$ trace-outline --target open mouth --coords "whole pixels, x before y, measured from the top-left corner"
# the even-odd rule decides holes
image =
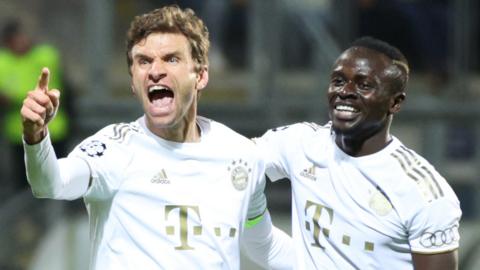
[[[335,111],[336,110],[340,112],[347,112],[356,113],[360,111],[355,108],[351,106],[347,105],[336,105],[335,107]]]
[[[148,92],[148,96],[149,100],[153,105],[158,106],[163,106],[171,104],[173,100],[174,96],[174,92],[170,89],[168,87],[162,86],[153,86],[149,88]]]
[[[357,109],[349,105],[342,104],[338,104],[334,106],[334,113],[337,118],[346,119],[350,119],[356,116],[360,111]]]

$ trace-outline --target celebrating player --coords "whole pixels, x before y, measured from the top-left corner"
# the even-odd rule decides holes
[[[142,105],[145,114],[134,122],[109,125],[85,140],[65,158],[57,159],[49,138],[47,123],[54,118],[59,104],[60,91],[48,89],[49,73],[47,69],[42,70],[37,87],[28,93],[21,111],[23,120],[27,176],[36,197],[71,200],[83,197],[89,214],[91,233],[91,269],[240,269],[240,246],[244,243],[254,260],[266,267],[277,269],[289,269],[291,254],[291,238],[271,225],[263,191],[264,185],[263,164],[256,154],[252,142],[219,123],[197,115],[197,103],[201,91],[208,83],[208,30],[191,9],[182,10],[176,6],[167,6],[136,17],[133,21],[127,35],[127,57],[132,90]]]
[[[404,100],[409,73],[407,60],[399,50],[382,41],[367,37],[358,40],[338,57],[333,67],[327,95],[331,122],[324,127],[311,123],[300,123],[271,130],[256,141],[266,158],[268,176],[273,180],[289,178],[292,184],[293,220],[292,231],[296,254],[296,269],[456,269],[459,240],[458,226],[461,215],[458,199],[444,178],[423,158],[391,135],[389,130],[394,114],[398,113]]]

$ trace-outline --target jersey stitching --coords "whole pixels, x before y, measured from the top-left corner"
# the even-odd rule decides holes
[[[440,197],[443,197],[444,195],[443,191],[440,186],[437,180],[433,174],[426,166],[421,164],[421,162],[417,159],[412,151],[404,146],[400,146],[403,150],[411,156],[415,162],[417,166],[420,166],[420,169],[427,173],[430,179],[430,183],[432,183],[433,182],[436,188],[440,194]],[[432,187],[431,187],[432,189],[434,188]]]
[[[430,170],[428,170],[428,168],[424,166],[421,166],[421,169],[425,171],[433,181],[435,185],[440,193],[440,196],[443,197],[444,195],[443,191],[440,186],[438,182]]]
[[[111,136],[109,136],[110,139],[116,141],[120,143],[124,142],[131,134],[131,132],[135,132],[138,133],[139,131],[138,127],[135,126],[130,124],[124,123],[118,123],[120,124],[115,124],[113,128],[113,133],[115,133]]]
[[[434,198],[426,198],[430,203],[433,199],[437,199],[441,196],[443,196],[443,193],[435,178],[431,172],[424,166],[423,167],[421,163],[409,150],[404,147],[394,150],[396,151],[390,154],[396,159],[407,176],[413,180],[420,186],[422,180],[426,183],[430,194]]]
[[[316,123],[312,122],[304,122],[300,123],[307,126],[308,127],[309,127],[315,131],[319,130],[320,129],[330,129],[331,127],[331,122],[328,122],[328,123],[324,125],[320,125]]]

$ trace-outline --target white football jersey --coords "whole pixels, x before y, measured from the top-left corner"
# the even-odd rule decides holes
[[[268,177],[274,181],[281,178],[290,178],[292,188],[292,234],[297,254],[297,269],[413,269],[411,253],[433,254],[457,249],[459,245],[459,235],[458,230],[461,213],[458,199],[444,178],[425,159],[406,147],[396,138],[382,150],[374,154],[360,157],[352,157],[344,153],[334,142],[334,136],[329,126],[320,126],[309,123],[300,123],[271,130],[256,140],[265,157]]]
[[[249,202],[257,192],[263,192],[264,178],[264,167],[254,150],[253,142],[219,123],[199,116],[197,122],[201,130],[201,141],[197,143],[178,143],[164,140],[147,130],[143,117],[134,122],[110,125],[85,140],[75,148],[69,156],[80,157],[88,162],[92,172],[91,184],[84,198],[90,221],[92,243],[91,250],[92,254],[91,269],[240,269],[239,239],[248,216],[262,215],[266,208],[265,199],[253,203],[254,209],[249,211]]]

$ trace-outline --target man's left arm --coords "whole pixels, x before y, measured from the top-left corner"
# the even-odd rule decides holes
[[[409,240],[411,248],[414,269],[427,270],[433,269],[448,270],[454,270],[458,269],[458,250],[460,243],[460,238],[459,229],[462,212],[460,208],[460,204],[455,194],[448,184],[439,174],[432,170],[435,174],[440,193],[438,198],[434,198],[426,204],[418,204],[421,206],[415,214],[410,226],[411,230]]]
[[[258,179],[259,181],[249,201],[247,217],[241,240],[242,252],[254,262],[266,269],[278,269],[280,270],[293,269],[293,245],[291,237],[284,232],[273,225],[267,206],[267,201],[265,193],[266,179],[261,168],[261,162],[259,162],[260,167]]]
[[[269,212],[266,210],[262,215],[252,220],[250,220],[245,229],[242,239],[242,251],[253,261],[266,269],[278,269],[280,270],[293,269],[294,259],[294,254],[293,245],[291,237],[284,232],[273,225]]]
[[[458,270],[458,250],[454,250],[448,252],[436,254],[428,254],[412,253],[412,256],[414,265],[414,269],[419,270]]]

